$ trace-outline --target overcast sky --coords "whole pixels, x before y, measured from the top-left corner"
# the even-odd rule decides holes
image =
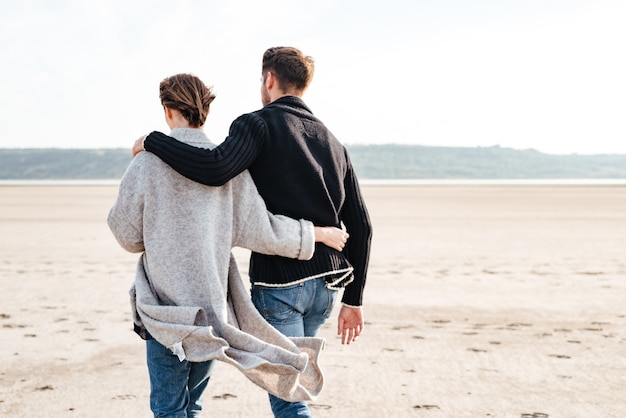
[[[0,70],[0,148],[42,147],[129,148],[137,137],[152,130],[167,131],[158,97],[158,84],[165,76],[190,71],[215,88],[216,95],[205,131],[214,142],[221,143],[233,118],[261,107],[259,85],[261,57],[266,47],[283,45],[296,46],[316,59],[316,77],[303,99],[344,144],[375,144],[392,143],[450,146],[498,146],[562,154],[626,153],[626,2],[622,0],[480,0],[385,0],[247,1],[95,0],[24,0],[2,3],[0,17],[0,44],[2,51]]]

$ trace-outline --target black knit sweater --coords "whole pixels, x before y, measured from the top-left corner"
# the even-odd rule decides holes
[[[251,253],[250,276],[252,282],[280,286],[313,277],[325,277],[328,282],[335,282],[352,266],[354,280],[345,287],[342,302],[352,306],[361,306],[369,258],[372,230],[367,210],[347,152],[329,130],[312,113],[300,98],[290,96],[279,99],[257,111],[241,116],[232,123],[228,137],[217,147],[212,150],[195,148],[180,142],[159,132],[152,132],[144,143],[145,149],[155,154],[181,174],[195,181],[212,186],[222,185],[245,169],[249,170],[268,208],[272,213],[310,220],[318,226],[339,226],[343,223],[350,236],[344,251],[339,252],[318,243],[313,258],[307,262],[281,257]]]

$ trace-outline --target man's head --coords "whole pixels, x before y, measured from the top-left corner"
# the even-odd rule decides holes
[[[301,97],[309,85],[313,77],[314,71],[314,61],[312,57],[306,56],[298,49],[291,47],[273,47],[266,50],[263,56],[262,67],[262,83],[261,92],[263,104],[266,105],[280,97],[287,95],[291,95]]]
[[[189,74],[178,74],[162,80],[159,87],[161,103],[165,108],[178,111],[183,118],[188,122],[191,127],[198,128],[203,126],[209,113],[210,105],[216,96],[212,93],[212,88],[207,86],[196,76]]]

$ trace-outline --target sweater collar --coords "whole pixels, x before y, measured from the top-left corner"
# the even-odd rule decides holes
[[[191,145],[202,145],[206,146],[210,144],[210,141],[203,131],[201,129],[191,128],[175,128],[171,131],[170,136],[176,139],[181,142]]]
[[[284,96],[280,98],[267,105],[266,107],[279,106],[283,106],[294,107],[306,111],[312,115],[313,113],[304,102],[300,97],[294,96]]]

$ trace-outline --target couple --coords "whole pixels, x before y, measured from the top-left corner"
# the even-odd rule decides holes
[[[214,94],[198,78],[183,73],[161,81],[160,96],[171,137],[155,132],[137,141],[132,154],[147,149],[133,160],[122,180],[119,195],[109,214],[109,225],[121,245],[129,251],[142,252],[131,294],[136,331],[146,340],[151,387],[151,407],[155,416],[198,416],[204,391],[216,359],[232,364],[253,381],[270,392],[270,404],[275,417],[311,416],[305,400],[315,398],[324,382],[316,360],[324,341],[314,336],[332,311],[338,289],[344,288],[338,322],[342,343],[352,343],[364,328],[361,306],[369,255],[372,227],[346,150],[300,100],[313,76],[313,60],[292,47],[269,48],[263,56],[261,93],[264,108],[235,119],[226,140],[217,148],[210,143],[202,131]],[[235,245],[251,249],[250,270],[252,305],[229,250]]]

